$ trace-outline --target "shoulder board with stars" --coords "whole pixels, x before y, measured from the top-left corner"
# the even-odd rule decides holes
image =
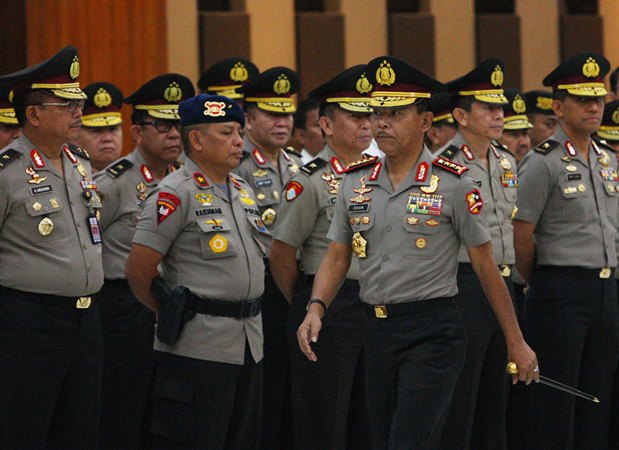
[[[555,148],[556,148],[560,145],[558,141],[550,140],[548,140],[533,149],[535,152],[543,154],[547,154]]]
[[[367,157],[367,156],[362,159],[351,163],[346,166],[345,173],[347,173],[358,169],[364,167],[371,165],[372,165],[378,160],[378,156]]]
[[[301,171],[309,175],[310,175],[318,170],[322,167],[327,164],[327,161],[317,157],[311,161],[307,163],[300,168],[300,172]]]
[[[451,145],[445,149],[439,156],[444,158],[449,159],[453,158],[459,151],[460,150],[457,146],[453,145]]]
[[[455,174],[461,177],[465,172],[469,170],[468,167],[458,164],[446,158],[440,156],[433,160],[432,164]]]
[[[126,159],[122,159],[106,169],[106,172],[110,174],[113,178],[117,178],[125,172],[134,165],[130,160]]]
[[[10,148],[0,154],[0,169],[4,168],[13,161],[16,157],[20,155],[20,152],[14,149]]]
[[[492,144],[496,149],[501,150],[507,153],[512,156],[514,156],[512,152],[508,149],[506,145],[502,144],[495,140],[494,141],[493,139]]]
[[[70,143],[68,143],[69,148],[72,153],[81,157],[89,160],[91,158],[90,157],[87,151],[83,149],[82,148]]]

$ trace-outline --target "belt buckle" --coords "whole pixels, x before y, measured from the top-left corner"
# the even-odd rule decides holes
[[[387,309],[386,306],[382,305],[377,305],[375,306],[374,307],[374,313],[376,318],[383,319],[388,317]]]
[[[77,299],[75,307],[78,309],[88,309],[91,305],[92,301],[90,296],[86,297],[80,297]]]
[[[610,278],[611,274],[611,269],[608,267],[602,267],[604,268],[600,269],[599,276],[599,278],[605,279]]]
[[[508,265],[501,265],[500,268],[501,274],[503,277],[507,277],[511,276],[511,267]]]

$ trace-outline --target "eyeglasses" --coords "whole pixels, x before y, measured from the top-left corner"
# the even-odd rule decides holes
[[[154,127],[160,133],[166,133],[170,131],[174,127],[178,132],[180,129],[180,121],[176,121],[160,120],[155,119],[151,122],[142,122],[137,125],[143,126],[150,125]]]
[[[32,105],[49,106],[57,106],[62,108],[66,108],[67,111],[71,113],[75,112],[77,108],[78,109],[83,110],[85,104],[85,100],[70,100],[64,103],[54,102],[49,102],[35,103]]]

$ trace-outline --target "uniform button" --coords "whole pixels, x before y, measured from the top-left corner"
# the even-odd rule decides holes
[[[383,258],[384,261],[388,261],[389,260],[389,256],[387,255],[386,254]]]
[[[387,225],[385,228],[386,231],[389,232],[393,229],[392,228],[390,225]]]
[[[380,282],[379,284],[379,288],[383,288],[385,287],[385,283],[384,282]]]
[[[82,245],[83,249],[86,249],[87,248],[85,244]]]

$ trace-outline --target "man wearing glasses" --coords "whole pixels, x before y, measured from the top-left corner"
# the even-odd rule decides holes
[[[55,448],[96,449],[99,406],[102,346],[98,300],[96,296],[102,286],[101,239],[98,222],[101,205],[86,152],[69,143],[78,138],[85,95],[78,84],[79,58],[75,47],[68,47],[38,65],[0,77],[0,82],[8,88],[22,135],[0,151],[0,324],[0,448]]]
[[[178,103],[195,95],[191,80],[180,74],[165,74],[150,80],[124,101],[133,106],[131,133],[137,146],[129,155],[113,163],[95,176],[104,204],[101,219],[101,231],[104,237],[102,253],[105,282],[101,291],[102,305],[101,311],[104,341],[104,352],[101,419],[102,448],[141,448],[145,446],[144,425],[145,412],[151,390],[150,382],[153,368],[152,346],[155,315],[133,296],[125,278],[125,264],[131,248],[132,239],[143,202],[164,176],[175,169],[176,160],[181,153],[180,122]]]

